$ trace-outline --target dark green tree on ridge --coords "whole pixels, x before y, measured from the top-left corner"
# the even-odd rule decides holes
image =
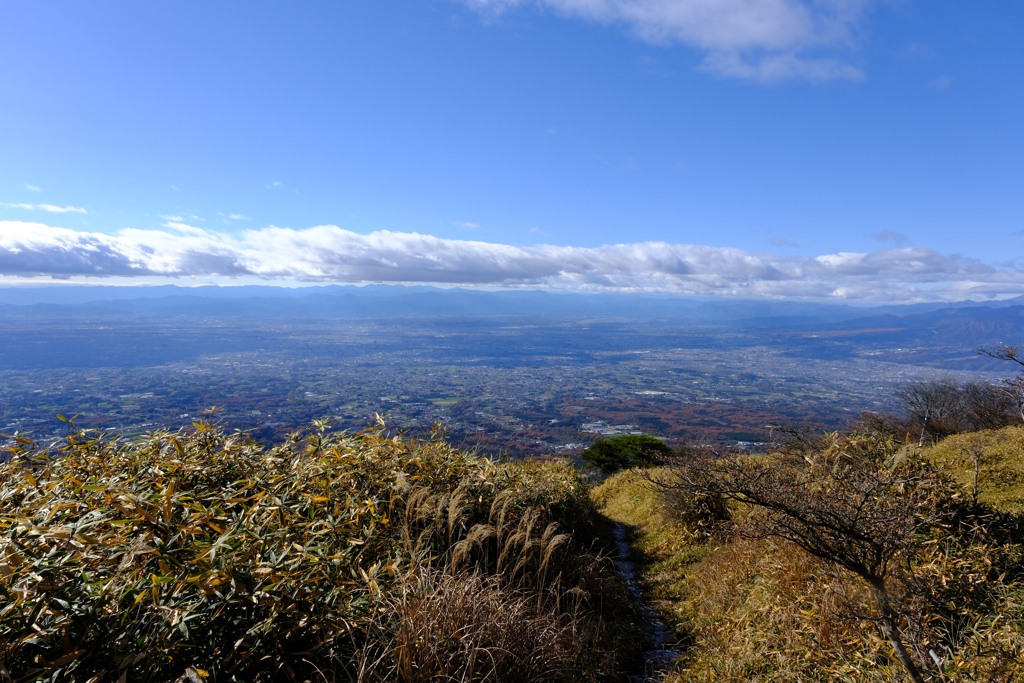
[[[649,467],[657,464],[673,453],[663,441],[648,435],[618,435],[605,439],[599,439],[582,452],[582,457],[588,466],[598,468],[606,475],[625,469],[636,467]]]

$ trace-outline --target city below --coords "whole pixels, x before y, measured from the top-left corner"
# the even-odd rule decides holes
[[[129,436],[210,419],[269,443],[322,418],[338,429],[361,430],[381,418],[393,430],[421,437],[440,426],[454,444],[497,455],[538,456],[577,451],[603,435],[645,432],[673,445],[696,444],[753,449],[772,438],[772,425],[840,427],[867,412],[897,411],[896,390],[911,382],[942,377],[996,382],[1014,370],[977,354],[978,349],[1024,339],[1024,307],[1015,304],[875,309],[699,300],[474,292],[451,290],[337,287],[296,291],[271,288],[140,288],[130,292],[108,288],[7,289],[0,296],[5,325],[0,334],[0,430],[42,440],[60,437],[68,428],[57,416],[74,417],[75,425]]]

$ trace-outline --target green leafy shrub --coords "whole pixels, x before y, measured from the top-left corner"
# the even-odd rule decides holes
[[[648,467],[656,465],[672,454],[671,450],[663,441],[648,435],[618,435],[603,439],[599,439],[581,453],[581,457],[587,465],[601,470],[605,475],[636,467]]]

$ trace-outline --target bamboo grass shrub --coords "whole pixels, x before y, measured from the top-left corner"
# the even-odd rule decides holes
[[[610,622],[585,584],[607,582],[591,558],[561,522],[589,515],[583,485],[565,466],[499,463],[458,451],[439,438],[420,442],[388,437],[383,427],[358,434],[330,434],[322,422],[269,449],[247,438],[201,422],[188,432],[158,432],[131,443],[73,430],[63,443],[45,449],[19,437],[9,439],[0,469],[0,680],[169,681],[373,680],[368,652],[380,663],[402,660],[379,644],[396,643],[410,604],[430,576],[435,603],[456,599],[447,592],[529,596],[539,623],[556,624],[558,647],[551,651],[552,661],[561,661],[557,649],[614,647],[614,628],[592,630],[573,644],[578,625]],[[427,662],[410,678],[391,680],[423,680],[432,675]],[[611,654],[602,660],[611,672],[622,663]]]

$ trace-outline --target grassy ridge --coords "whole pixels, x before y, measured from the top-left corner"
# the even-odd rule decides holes
[[[749,531],[756,527],[758,510],[731,507],[728,522],[709,525],[715,517],[676,490],[662,490],[651,480],[672,483],[675,469],[644,472],[630,471],[613,476],[596,488],[592,496],[606,514],[631,528],[638,549],[646,556],[645,580],[666,621],[674,624],[682,642],[689,646],[669,681],[902,681],[905,674],[876,622],[867,586],[847,572],[802,552],[790,543]],[[1020,514],[1020,474],[1024,456],[1024,428],[956,436],[922,453],[923,467],[937,466],[958,484],[940,475],[934,495],[943,497],[943,507],[958,511],[921,537],[907,569],[915,591],[907,594],[905,633],[931,643],[942,661],[941,671],[928,673],[929,681],[1024,681],[1024,519]],[[850,455],[862,444],[839,439],[829,447]],[[974,463],[978,463],[979,505],[973,504]],[[893,458],[913,457],[896,448]]]
[[[1000,510],[1013,513],[1024,513],[1024,427],[1014,426],[999,430],[983,431],[954,435],[929,448],[926,454],[933,461],[944,468],[967,490],[977,489],[979,501]]]
[[[356,435],[326,434],[321,424],[270,449],[201,422],[193,432],[159,433],[129,444],[73,433],[57,451],[47,452],[24,440],[8,442],[0,476],[0,674],[5,680],[260,681],[291,680],[596,680],[622,673],[634,641],[628,599],[610,565],[588,551],[596,517],[584,484],[567,463],[498,463],[454,450],[442,440],[406,441],[378,430]]]
[[[607,559],[592,551],[606,516],[627,526],[645,564],[644,579],[667,624],[674,625],[686,654],[668,681],[893,681],[904,675],[874,615],[865,583],[781,540],[754,533],[764,522],[755,509],[688,494],[675,467],[619,473],[592,490],[568,462],[497,462],[453,449],[441,437],[420,442],[391,436],[382,428],[359,434],[334,434],[317,423],[273,449],[202,422],[193,431],[158,433],[127,443],[80,431],[48,449],[18,438],[7,439],[0,468],[0,679],[14,681],[592,681],[621,680],[640,653],[636,608]],[[923,452],[857,435],[839,436],[778,466],[830,466],[880,454],[883,468],[916,461],[941,516],[917,538],[906,556],[903,629],[908,641],[935,650],[942,663],[930,681],[1024,681],[1024,455],[1024,427],[954,436]],[[771,458],[746,459],[754,467]]]

